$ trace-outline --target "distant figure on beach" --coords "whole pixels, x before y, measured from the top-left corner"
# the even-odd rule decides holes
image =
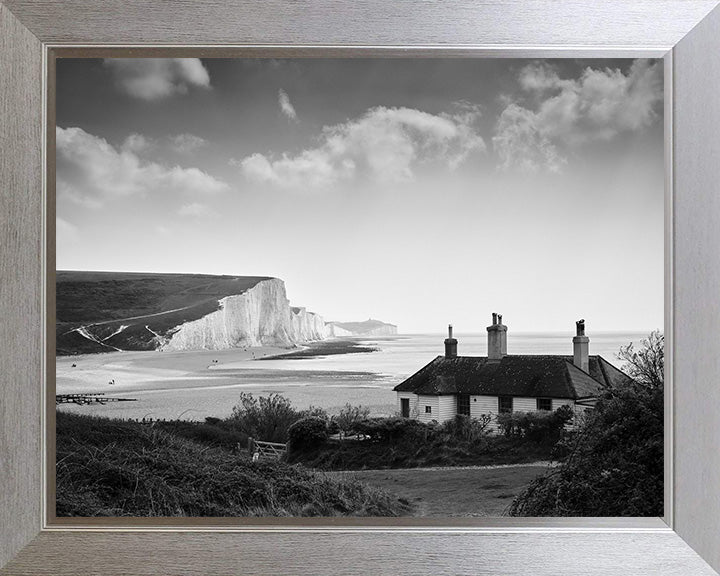
[[[71,367],[74,368],[76,367],[76,365],[74,362]]]
[[[116,380],[112,379],[107,383],[110,385],[115,385],[115,381]]]

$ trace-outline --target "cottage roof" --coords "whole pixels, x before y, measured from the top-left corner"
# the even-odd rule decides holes
[[[571,356],[553,355],[507,355],[496,361],[485,357],[451,357],[439,356],[393,389],[426,395],[463,394],[497,396],[502,395],[530,397],[569,398],[578,399],[594,397],[606,387],[628,382],[629,377],[599,356],[589,356],[589,374],[575,366]]]

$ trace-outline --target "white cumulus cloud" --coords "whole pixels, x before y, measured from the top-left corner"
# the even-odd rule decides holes
[[[297,114],[295,109],[291,102],[289,97],[287,93],[281,88],[278,93],[278,100],[280,108],[282,112],[288,119],[293,120],[297,120]]]
[[[474,127],[480,113],[477,107],[462,103],[455,113],[435,115],[414,109],[377,107],[368,110],[362,117],[339,124],[324,127],[318,145],[293,155],[285,153],[278,158],[258,153],[230,162],[240,166],[243,173],[249,179],[286,188],[324,188],[360,175],[381,181],[408,181],[414,179],[414,170],[420,163],[441,162],[449,169],[455,169],[474,151],[485,151],[485,144]]]
[[[227,184],[196,168],[169,167],[143,160],[127,143],[118,150],[103,139],[88,133],[78,127],[64,128],[57,127],[56,134],[57,183],[58,196],[79,204],[91,207],[99,207],[108,197],[142,196],[157,193],[168,192],[193,196],[220,193],[230,189]],[[136,134],[132,141],[137,142],[139,138]]]
[[[658,115],[657,110],[663,99],[662,62],[644,60],[635,60],[626,74],[618,69],[599,70],[587,67],[578,79],[561,79],[554,67],[544,63],[531,64],[521,70],[518,80],[528,104],[510,103],[502,113],[497,124],[493,144],[503,169],[514,168],[529,172],[542,170],[557,171],[568,161],[560,150],[583,145],[589,142],[611,140],[621,133],[641,130],[651,125]]]
[[[195,151],[200,148],[207,146],[208,142],[204,139],[198,136],[187,133],[176,135],[170,138],[171,145],[176,152],[183,154],[188,154]]]
[[[178,211],[178,214],[182,216],[197,217],[210,217],[217,216],[216,212],[204,204],[194,202],[182,205]]]
[[[205,88],[210,88],[210,78],[207,70],[199,58],[167,58],[163,59],[141,58],[122,59],[118,58],[109,58],[104,60],[104,65],[112,71],[117,86],[129,95],[147,101],[157,100],[178,94],[185,94],[190,86]]]

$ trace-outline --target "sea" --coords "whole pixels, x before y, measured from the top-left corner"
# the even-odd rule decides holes
[[[162,355],[157,352],[114,353],[89,357],[63,357],[57,359],[57,394],[96,391],[86,373],[82,382],[80,378],[84,364],[92,364],[88,372],[100,381],[117,378],[118,385],[102,390],[109,397],[126,397],[134,401],[81,405],[61,405],[58,409],[116,418],[201,420],[207,417],[223,418],[230,415],[242,392],[258,396],[280,394],[288,398],[297,409],[305,409],[311,406],[323,408],[331,414],[336,413],[346,404],[367,406],[373,415],[393,415],[396,411],[396,398],[392,388],[444,352],[444,334],[402,334],[356,339],[359,345],[375,348],[374,352],[354,353],[293,359],[280,357],[264,360],[234,359],[232,351],[193,351]],[[521,333],[515,332],[508,339],[508,354],[555,354],[572,355],[572,333]],[[590,355],[602,355],[608,362],[622,368],[622,363],[616,356],[621,347],[648,337],[646,332],[597,332],[590,335]],[[456,334],[459,356],[485,356],[487,349],[487,334]],[[178,365],[192,366],[192,354],[197,356],[197,368],[178,369]]]

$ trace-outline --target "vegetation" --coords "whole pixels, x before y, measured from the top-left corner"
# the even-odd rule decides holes
[[[598,401],[594,410],[590,412],[574,438],[564,443],[569,454],[565,461],[552,472],[535,480],[512,504],[509,511],[511,515],[522,516],[661,516],[663,512],[663,420],[664,414],[663,369],[664,338],[661,332],[654,332],[636,349],[631,345],[621,349],[619,357],[627,361],[624,371],[635,379],[634,383],[607,391]]]
[[[114,351],[113,344],[128,350],[154,349],[153,334],[144,327],[150,322],[153,330],[161,334],[185,322],[200,318],[218,309],[218,300],[226,296],[243,293],[268,277],[246,277],[193,274],[176,274],[58,271],[56,275],[56,300],[57,304],[56,353],[62,355]],[[88,339],[73,331],[78,326],[93,324],[93,334],[106,339],[102,345]],[[122,324],[127,327],[118,332]]]
[[[284,443],[288,441],[288,433],[292,424],[304,418],[317,417],[325,421],[329,419],[327,413],[323,408],[313,407],[303,411],[296,410],[287,398],[278,394],[270,394],[269,396],[256,398],[251,394],[242,392],[238,404],[234,407],[230,420],[231,424],[247,438],[252,437],[259,440]]]
[[[574,414],[572,409],[565,405],[552,412],[547,411],[502,413],[497,416],[498,425],[506,437],[521,437],[536,443],[549,442],[554,443],[560,440],[567,424],[572,421]]]
[[[280,462],[252,462],[247,456],[216,445],[187,439],[155,425],[85,416],[57,412],[57,516],[202,516],[211,517],[234,516],[398,516],[409,512],[408,504],[382,491],[353,480],[339,480]]]
[[[371,409],[361,406],[353,406],[347,402],[336,417],[334,415],[333,420],[337,426],[341,435],[346,435],[352,432],[359,423],[368,418]]]
[[[459,415],[454,419],[442,424],[427,424],[414,419],[396,418],[371,418],[358,422],[351,431],[357,435],[355,439],[346,438],[342,440],[331,439],[313,449],[291,450],[289,457],[291,462],[301,462],[310,467],[327,470],[350,470],[404,468],[427,466],[456,466],[523,463],[551,459],[555,447],[552,442],[529,442],[523,437],[490,436],[487,431],[489,418],[481,420]]]
[[[289,448],[292,451],[298,451],[311,450],[321,446],[328,440],[328,423],[325,419],[315,416],[311,416],[299,420],[292,424],[288,430]]]

